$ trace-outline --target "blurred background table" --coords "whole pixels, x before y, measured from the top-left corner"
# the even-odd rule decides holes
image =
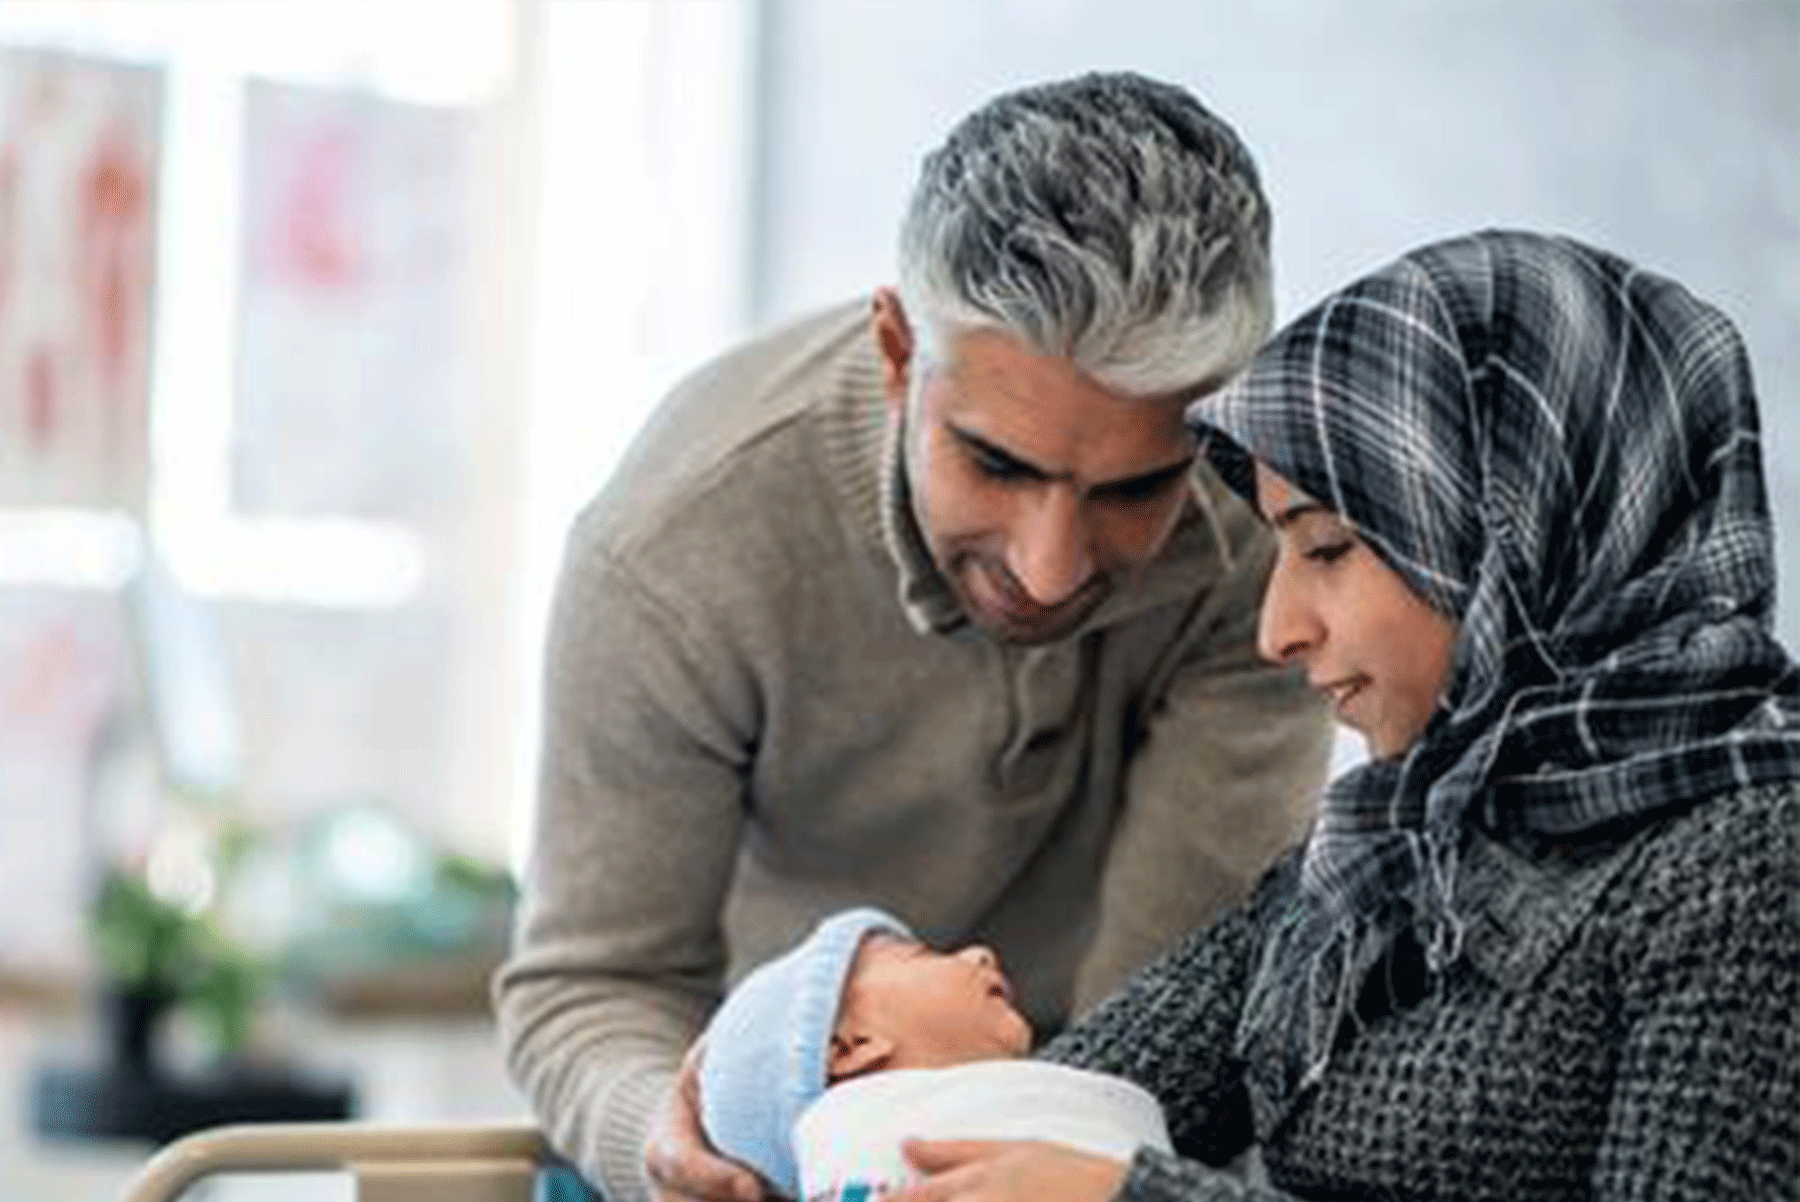
[[[288,1033],[296,1054],[321,1071],[349,1077],[357,1090],[361,1119],[421,1122],[517,1118],[526,1115],[525,1104],[506,1079],[490,1018],[479,1014],[435,1014],[298,1019]],[[15,1202],[114,1202],[151,1150],[148,1145],[88,1140],[44,1140],[33,1133],[29,1107],[32,1074],[47,1059],[78,1058],[89,1033],[82,1013],[39,1000],[32,1004],[0,999],[0,1196]],[[292,1177],[225,1178],[205,1195],[210,1202],[350,1202],[353,1192],[346,1179],[300,1174]]]

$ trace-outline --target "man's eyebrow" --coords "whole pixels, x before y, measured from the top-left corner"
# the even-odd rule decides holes
[[[1130,477],[1094,485],[1089,490],[1089,495],[1148,494],[1156,492],[1175,480],[1186,475],[1192,468],[1195,457],[1191,454],[1176,462]]]
[[[946,428],[965,446],[983,456],[997,461],[1021,475],[1038,480],[1066,479],[1070,473],[1052,471],[1033,463],[973,432],[947,421]],[[1187,473],[1192,467],[1194,456],[1190,453],[1177,461],[1133,476],[1092,485],[1086,490],[1089,496],[1154,491],[1170,481]]]
[[[1035,479],[1046,480],[1054,478],[1057,474],[1048,471],[991,442],[985,438],[952,422],[945,422],[946,426],[954,436],[968,448],[983,456],[999,461],[1010,469]]]

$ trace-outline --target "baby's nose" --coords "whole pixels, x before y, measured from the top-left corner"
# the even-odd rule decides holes
[[[958,956],[980,968],[987,969],[997,969],[999,964],[998,955],[985,945],[970,945],[957,952]]]

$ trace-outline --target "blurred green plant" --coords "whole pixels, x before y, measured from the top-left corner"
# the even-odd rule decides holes
[[[265,986],[267,971],[249,952],[223,932],[209,910],[195,911],[157,894],[142,875],[116,867],[107,871],[90,915],[90,928],[96,952],[111,989],[165,1000],[173,1007],[186,1010],[216,1059],[227,1060],[244,1050],[250,1040],[252,1011]]]
[[[334,982],[431,963],[445,964],[493,954],[509,940],[516,889],[506,869],[446,848],[401,823],[383,807],[356,804],[318,815],[295,841],[291,870],[300,884],[301,916],[284,948],[283,981],[302,989],[328,987]]]

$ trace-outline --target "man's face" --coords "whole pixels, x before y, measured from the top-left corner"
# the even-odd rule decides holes
[[[1063,358],[1038,354],[1007,333],[983,330],[963,334],[946,347],[942,361],[918,366],[894,363],[892,341],[881,339],[894,411],[905,405],[905,464],[916,519],[935,565],[950,583],[970,621],[1007,643],[1036,644],[1064,637],[1151,561],[1165,543],[1187,503],[1194,446],[1182,414],[1198,389],[1169,397],[1133,398],[1103,387]]]
[[[880,933],[869,936],[860,948],[847,981],[833,1036],[832,1080],[875,1070],[946,1067],[987,1060],[1018,1058],[1030,1053],[1032,1028],[1013,1006],[1011,988],[992,950],[974,945],[947,954],[918,942]]]

